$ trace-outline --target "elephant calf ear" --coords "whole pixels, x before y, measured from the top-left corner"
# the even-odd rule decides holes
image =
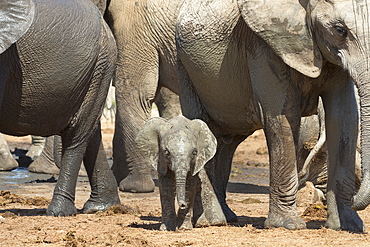
[[[298,0],[238,0],[239,9],[243,18],[248,26],[272,48],[283,60],[287,65],[307,76],[314,78],[320,76],[322,65],[322,58],[321,54],[314,44],[311,36],[306,24],[306,12],[305,8],[301,6]]]
[[[159,155],[159,144],[161,136],[164,132],[172,126],[168,121],[160,117],[154,117],[147,121],[139,132],[135,140],[137,146],[140,153],[150,162],[153,167],[164,175],[168,172],[166,171],[162,164],[160,167],[158,163]]]
[[[31,0],[1,0],[0,5],[0,55],[6,50],[21,37],[23,36],[25,32],[29,29],[33,21],[35,13],[35,3]]]
[[[217,141],[215,137],[211,131],[208,127],[206,123],[201,120],[197,119],[191,121],[191,127],[194,131],[198,131],[198,152],[196,160],[194,169],[192,174],[193,176],[197,174],[211,158],[215,155],[217,148]]]

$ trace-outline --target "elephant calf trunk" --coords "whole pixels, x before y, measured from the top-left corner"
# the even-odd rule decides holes
[[[182,175],[181,178],[176,178],[176,188],[177,200],[179,208],[183,210],[184,208],[185,210],[187,205],[186,201],[185,196],[186,198],[186,182],[185,177],[184,179]]]

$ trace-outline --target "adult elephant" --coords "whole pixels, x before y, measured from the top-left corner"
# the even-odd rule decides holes
[[[113,146],[113,164],[112,169],[121,191],[142,192],[152,192],[155,187],[151,175],[151,166],[139,152],[134,141],[140,129],[151,116],[151,107],[155,99],[161,116],[168,119],[179,115],[180,109],[177,95],[178,91],[176,72],[176,65],[177,57],[175,45],[175,26],[177,14],[183,0],[155,0],[151,1],[143,0],[128,1],[124,0],[110,0],[108,4],[105,17],[116,39],[118,51],[118,58],[114,83],[116,88],[116,104],[117,108]]]
[[[56,216],[71,215],[77,212],[74,202],[77,174],[83,159],[88,174],[92,190],[90,198],[84,205],[84,212],[103,210],[119,201],[116,184],[108,164],[102,144],[99,119],[102,112],[110,81],[113,75],[116,58],[116,50],[114,38],[99,11],[89,0],[18,0],[16,1],[3,1],[0,5],[1,18],[0,49],[0,132],[12,135],[25,135],[29,134],[42,136],[61,135],[63,148],[62,153],[61,170],[47,214]]]
[[[369,46],[370,42],[368,5],[366,1],[284,0],[272,1],[254,0],[224,1],[219,0],[209,1],[189,0],[181,8],[176,29],[178,46],[180,85],[180,98],[183,114],[190,119],[198,118],[206,121],[218,139],[218,150],[213,160],[215,169],[214,186],[228,221],[236,220],[236,216],[226,205],[226,187],[230,173],[231,157],[239,143],[256,130],[263,128],[266,136],[270,161],[270,198],[269,213],[265,223],[265,227],[284,227],[290,229],[305,229],[305,223],[298,215],[295,202],[298,183],[296,160],[301,116],[311,115],[317,111],[318,97],[322,97],[326,118],[326,140],[328,156],[328,179],[327,192],[328,214],[326,226],[333,229],[344,229],[354,231],[364,231],[363,223],[355,210],[366,208],[369,203],[369,159],[367,154],[370,150],[369,125]],[[352,203],[355,188],[355,156],[358,126],[358,115],[353,82],[358,86],[361,104],[361,125],[362,161],[364,177],[360,188]]]

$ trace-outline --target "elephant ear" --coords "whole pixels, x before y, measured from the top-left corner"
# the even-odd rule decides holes
[[[34,18],[35,12],[35,3],[31,0],[4,0],[0,2],[0,55],[6,50],[14,43],[22,37],[32,24]]]
[[[139,132],[135,140],[137,147],[140,152],[151,164],[155,169],[159,172],[164,175],[167,173],[167,166],[164,164],[159,164],[159,145],[161,136],[163,132],[171,128],[172,126],[168,121],[160,117],[154,117],[147,121]]]
[[[211,131],[208,127],[206,123],[201,120],[197,119],[195,119],[190,122],[189,126],[192,130],[197,131],[198,131],[198,153],[197,155],[194,169],[192,173],[193,176],[197,174],[211,158],[215,155],[217,148],[217,141],[215,137]]]
[[[283,60],[287,65],[307,76],[314,78],[320,76],[322,65],[322,57],[320,52],[314,43],[309,30],[306,24],[306,7],[305,0],[279,0],[275,1],[269,0],[238,0],[239,9],[243,18],[249,27],[271,47]],[[302,2],[304,6],[299,3]]]

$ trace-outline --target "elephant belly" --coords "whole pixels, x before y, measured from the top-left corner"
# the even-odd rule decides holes
[[[239,13],[236,4],[225,3],[225,1],[215,1],[216,3],[212,6],[206,4],[201,8],[213,8],[206,13],[214,13],[214,16],[205,18],[201,16],[197,18],[193,18],[185,8],[181,9],[178,26],[177,26],[179,45],[179,56],[193,84],[203,106],[211,119],[226,131],[236,133],[249,135],[251,131],[262,127],[259,110],[250,81],[246,51],[246,46],[244,42],[240,42],[240,35],[244,35],[239,27]],[[186,6],[192,8],[191,3]],[[207,19],[207,23],[204,23],[204,19]],[[196,27],[202,27],[199,31]]]

